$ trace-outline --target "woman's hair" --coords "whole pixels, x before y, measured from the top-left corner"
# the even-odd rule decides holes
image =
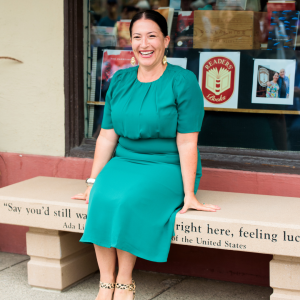
[[[275,76],[276,73],[279,75],[277,76],[280,76],[278,71],[277,73],[276,71],[273,76]]]
[[[145,10],[134,15],[131,21],[129,29],[130,33],[130,38],[132,35],[132,29],[134,22],[141,19],[145,19],[154,21],[160,28],[160,29],[164,36],[165,38],[168,34],[168,27],[166,19],[158,12],[153,10]]]

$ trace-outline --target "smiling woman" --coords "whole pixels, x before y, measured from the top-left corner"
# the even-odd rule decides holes
[[[198,203],[195,195],[197,191],[202,173],[200,155],[197,145],[198,134],[201,129],[204,114],[202,94],[195,73],[165,61],[165,50],[171,38],[167,35],[167,23],[163,16],[154,11],[146,11],[134,15],[130,25],[130,33],[133,52],[139,64],[133,67],[119,70],[114,74],[107,92],[102,127],[97,141],[91,177],[96,179],[92,188],[89,186],[83,197],[76,198],[86,199],[89,204],[85,229],[81,242],[94,244],[101,275],[98,299],[102,299],[108,293],[104,287],[115,288],[114,300],[128,299],[129,294],[136,289],[132,277],[132,271],[137,257],[156,262],[166,262],[174,232],[175,219],[177,212],[184,213],[189,209],[194,209],[214,212],[221,208],[214,205]],[[117,256],[119,269],[116,279],[114,273]],[[110,158],[116,145],[114,157]],[[120,286],[127,287],[120,291]]]
[[[138,60],[140,66],[138,74],[138,79],[142,82],[147,82],[155,80],[161,76],[165,69],[165,63],[161,64],[165,55],[165,50],[168,46],[170,41],[167,31],[167,22],[160,14],[154,11],[147,11],[145,12],[136,14],[132,20],[129,30],[130,30],[132,49]],[[166,57],[164,61],[166,63]]]

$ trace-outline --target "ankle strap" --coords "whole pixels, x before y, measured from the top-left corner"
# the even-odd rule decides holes
[[[135,291],[136,285],[135,286],[135,282],[133,279],[131,284],[126,284],[116,283],[116,286],[115,287],[119,289],[133,291]]]
[[[101,289],[102,288],[109,289],[114,289],[116,284],[117,283],[105,283],[100,281],[99,285]]]

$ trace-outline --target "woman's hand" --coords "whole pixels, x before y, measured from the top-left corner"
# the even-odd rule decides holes
[[[85,203],[88,204],[89,202],[89,197],[92,186],[88,186],[84,194],[81,193],[76,195],[70,198],[73,199],[82,200],[86,200]]]
[[[199,202],[194,194],[190,193],[192,194],[185,195],[183,208],[179,211],[181,214],[184,213],[190,208],[198,210],[214,212],[217,210],[221,209],[219,206],[210,204],[204,204],[199,203]]]

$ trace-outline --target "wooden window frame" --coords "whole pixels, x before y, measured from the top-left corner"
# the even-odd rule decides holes
[[[95,140],[84,138],[84,68],[83,64],[84,60],[84,44],[83,39],[84,33],[83,10],[84,0],[64,0],[64,71],[65,93],[65,156],[84,158],[93,158],[95,147]],[[220,147],[199,146],[201,157],[203,167],[262,172],[277,173],[300,174],[300,157],[299,152],[285,151],[262,150]]]

